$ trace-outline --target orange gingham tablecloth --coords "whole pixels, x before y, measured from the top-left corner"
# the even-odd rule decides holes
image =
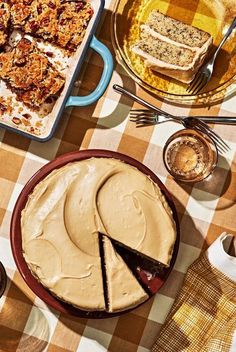
[[[115,93],[111,87],[115,83],[123,85],[160,107],[175,114],[198,114],[236,116],[236,97],[207,109],[194,109],[190,107],[179,108],[157,100],[137,86],[126,74],[119,64],[115,64],[115,70],[110,84],[105,94],[96,105],[65,111],[54,137],[51,141],[41,144],[30,140],[0,128],[0,260],[5,265],[9,280],[4,296],[0,299],[0,352],[16,351],[39,352],[39,351],[60,352],[76,351],[83,352],[96,352],[101,350],[94,340],[101,344],[105,350],[116,352],[145,352],[149,351],[182,284],[185,273],[188,267],[211,242],[224,231],[236,234],[236,153],[236,126],[214,126],[215,130],[227,141],[232,148],[224,157],[220,156],[218,166],[212,177],[211,182],[198,183],[193,186],[186,184],[178,184],[167,174],[162,161],[162,151],[166,138],[180,127],[170,122],[159,126],[136,129],[134,124],[130,123],[127,118],[128,112],[133,105],[132,101]],[[181,241],[177,260],[171,275],[156,296],[136,310],[119,317],[103,320],[87,320],[61,314],[49,308],[27,287],[16,268],[11,252],[9,234],[11,214],[18,195],[29,178],[41,167],[50,160],[66,152],[88,148],[104,148],[127,154],[142,162],[157,174],[173,195],[177,209],[181,228]],[[88,53],[86,62],[80,74],[80,92],[85,94],[94,89],[101,73],[102,61],[93,53]],[[110,31],[111,4],[107,3],[107,10],[100,27],[100,38],[111,50]]]

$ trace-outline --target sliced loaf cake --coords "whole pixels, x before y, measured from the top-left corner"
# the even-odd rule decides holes
[[[155,10],[150,13],[147,23],[142,25],[141,24],[140,39],[132,48],[132,51],[142,57],[145,61],[145,65],[156,71],[178,80],[184,83],[190,83],[193,79],[199,68],[202,64],[208,52],[213,40],[210,34],[192,26],[183,23],[177,20],[171,18]]]

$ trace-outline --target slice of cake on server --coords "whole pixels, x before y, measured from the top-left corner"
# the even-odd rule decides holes
[[[145,61],[146,66],[150,67],[151,69],[175,79],[184,83],[190,83],[194,78],[198,70],[202,64],[212,45],[213,41],[212,36],[208,33],[190,25],[188,25],[165,15],[154,9],[150,14],[146,24],[141,25],[140,40],[130,49],[135,53],[142,57]]]

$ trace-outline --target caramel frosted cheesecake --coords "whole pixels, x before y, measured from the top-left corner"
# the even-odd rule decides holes
[[[163,14],[155,10],[150,13],[147,23],[141,25],[140,32],[140,40],[131,48],[133,52],[142,57],[145,61],[145,65],[156,71],[180,81],[184,83],[190,83],[193,79],[198,70],[202,64],[212,44],[213,40],[210,34],[195,27],[191,26],[169,17]]]
[[[173,247],[176,237],[175,226],[170,209],[165,198],[156,184],[148,177],[136,169],[124,163],[113,160],[109,160],[107,163],[109,170],[105,177],[105,181],[96,196],[98,231],[106,235],[119,243],[136,252],[140,253],[153,260],[168,266],[172,255]],[[101,162],[98,158],[95,162]]]
[[[70,199],[73,192],[73,188],[78,184],[83,176],[83,168],[75,163],[54,171],[36,186],[28,201],[26,206],[22,213],[21,223],[22,233],[22,242],[24,257],[32,272],[44,286],[61,299],[83,309],[90,310],[104,310],[105,306],[100,255],[98,237],[96,233],[92,236],[86,236],[90,234],[83,231],[86,229],[86,223],[92,227],[89,217],[81,224],[77,227],[81,240],[78,244],[74,234],[70,229],[70,224],[78,225],[74,218],[74,214],[68,214],[69,210],[74,199]],[[78,210],[80,208],[80,199],[77,199],[73,206]]]
[[[176,230],[171,211],[158,186],[148,177],[135,168],[115,159],[105,158],[92,158],[87,160],[71,163],[51,173],[35,187],[22,213],[21,221],[23,253],[26,261],[32,272],[40,282],[54,294],[63,300],[85,310],[105,310],[104,295],[104,284],[102,275],[101,254],[99,243],[99,232],[129,249],[167,266],[170,262],[176,237]],[[147,298],[145,293],[120,257],[114,253],[113,247],[105,239],[105,266],[107,270],[108,284],[109,311],[120,310],[136,305]],[[126,277],[128,281],[133,282],[132,287],[128,283],[115,292],[122,277]],[[117,275],[114,263],[120,273]],[[124,292],[128,294],[119,298]]]
[[[137,306],[138,305],[147,300],[149,296],[147,294],[141,286],[119,254],[115,250],[110,240],[105,236],[103,236],[104,248],[104,256],[106,273],[106,277],[108,296],[108,303],[110,312],[120,311]]]

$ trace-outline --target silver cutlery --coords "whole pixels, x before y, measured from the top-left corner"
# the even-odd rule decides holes
[[[186,128],[188,128],[196,130],[200,132],[209,136],[215,143],[219,151],[224,152],[225,152],[231,149],[230,148],[221,137],[220,137],[204,122],[199,119],[197,119],[194,117],[183,117],[180,119],[176,120],[176,117],[167,119],[170,120],[176,121],[180,123]],[[153,116],[153,112],[151,115],[148,113],[143,114],[145,113],[137,114],[136,112],[136,117],[133,116],[135,115],[131,115],[130,120],[130,121],[135,122],[138,127],[144,126],[145,125],[156,124],[155,119],[156,121],[156,117]]]
[[[113,85],[113,89],[117,92],[125,95],[144,106],[157,113],[161,115],[160,116],[168,118],[180,123],[186,128],[191,128],[201,132],[209,136],[213,141],[221,152],[225,152],[231,149],[230,148],[223,139],[214,132],[212,128],[211,128],[204,122],[200,118],[194,117],[189,117],[175,116],[160,109],[140,98],[135,95],[122,87],[118,85]],[[141,118],[143,122],[147,122],[151,119],[148,117],[144,118],[143,116],[139,118]]]
[[[225,43],[228,38],[236,27],[236,18],[235,18],[232,23],[215,52],[211,59],[204,65],[200,68],[197,74],[194,79],[190,84],[187,90],[187,92],[188,92],[195,95],[196,94],[202,90],[205,85],[209,82],[212,76],[214,68],[215,61],[222,47]]]
[[[143,118],[146,125],[151,124],[151,125],[156,124],[157,124],[169,121],[173,121],[174,120],[170,117],[163,116],[163,114],[159,114],[151,110],[145,109],[132,109],[129,114],[130,116],[130,120],[133,122],[139,122],[136,124],[141,124]],[[222,124],[235,125],[236,127],[236,117],[227,117],[205,116],[192,116],[194,117],[199,119],[199,118],[206,123],[213,124]]]

